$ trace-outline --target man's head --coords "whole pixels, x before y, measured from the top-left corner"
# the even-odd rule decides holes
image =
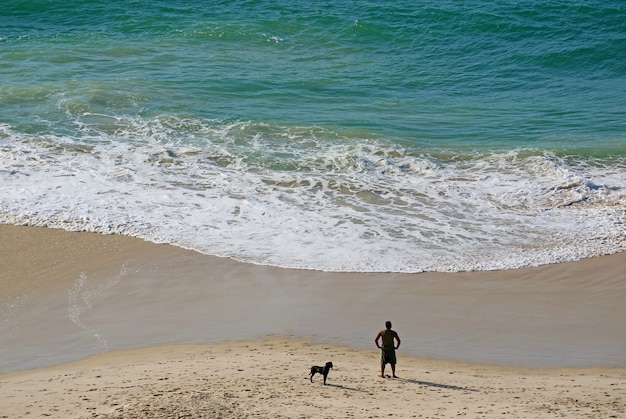
[[[385,325],[387,329],[391,329],[392,328],[392,324],[391,321],[386,321]]]

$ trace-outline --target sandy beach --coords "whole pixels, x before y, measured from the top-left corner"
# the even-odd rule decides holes
[[[129,238],[28,227],[0,226],[0,417],[384,417],[624,417],[626,413],[626,307],[625,254],[511,271],[446,274],[344,274],[290,270],[250,265]],[[392,320],[401,337],[397,379],[379,377],[378,353],[372,341],[385,320]],[[328,360],[335,364],[325,387],[317,375],[311,384],[307,370]]]
[[[11,418],[30,417],[130,418],[183,417],[229,418],[262,417],[307,418],[368,417],[446,418],[459,417],[482,418],[500,417],[533,418],[622,418],[626,413],[626,370],[566,369],[549,370],[512,368],[458,363],[403,356],[398,361],[398,379],[378,378],[375,352],[335,345],[313,344],[293,339],[271,337],[253,341],[191,346],[169,346],[107,353],[69,364],[4,375],[0,379],[3,395],[0,401],[1,417]],[[333,358],[335,367],[329,374],[326,387],[318,375],[310,383],[307,367]]]

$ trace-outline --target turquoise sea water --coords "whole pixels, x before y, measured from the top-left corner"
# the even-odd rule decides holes
[[[619,2],[524,1],[422,2],[172,1],[5,1],[0,28],[0,222],[131,235],[255,263],[297,268],[342,271],[447,271],[516,268],[607,254],[626,250],[626,4]]]

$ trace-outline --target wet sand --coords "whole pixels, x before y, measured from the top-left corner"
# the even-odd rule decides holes
[[[175,409],[198,409],[194,417],[204,416],[203,410],[219,406],[222,417],[263,416],[308,417],[385,416],[387,408],[404,417],[500,416],[508,405],[513,416],[552,417],[558,412],[577,417],[606,417],[624,415],[626,351],[626,253],[569,263],[508,271],[449,274],[343,274],[292,270],[256,266],[129,238],[28,227],[0,226],[0,373],[1,389],[0,412],[15,417],[38,412],[55,415],[53,407],[70,417],[111,414],[115,417],[150,417],[158,406]],[[403,341],[399,354],[400,380],[377,379],[377,352],[372,340],[386,320],[392,320]],[[308,367],[331,360],[338,366],[330,375],[332,387],[306,381]],[[145,371],[167,371],[162,377]]]

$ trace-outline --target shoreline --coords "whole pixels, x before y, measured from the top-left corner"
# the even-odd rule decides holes
[[[453,361],[534,367],[626,367],[626,309],[623,303],[626,296],[626,282],[622,279],[626,253],[567,263],[506,271],[402,274],[338,273],[293,270],[245,264],[167,245],[155,244],[124,236],[71,232],[35,227],[0,225],[3,279],[0,283],[4,296],[0,330],[0,373],[68,362],[99,353],[132,348],[184,343],[213,344],[224,341],[257,339],[267,335],[290,336],[311,341],[367,349],[372,347],[374,336],[388,318],[402,337],[404,354]]]
[[[0,288],[2,296],[0,318],[0,418],[55,417],[90,418],[213,417],[229,418],[252,417],[454,417],[622,417],[626,412],[626,346],[623,269],[626,254],[524,270],[451,274],[335,274],[254,266],[126,237],[0,225]],[[397,368],[398,379],[380,378],[379,357],[373,339],[389,318],[402,339]],[[310,366],[334,362],[325,387],[320,376],[309,379]]]

